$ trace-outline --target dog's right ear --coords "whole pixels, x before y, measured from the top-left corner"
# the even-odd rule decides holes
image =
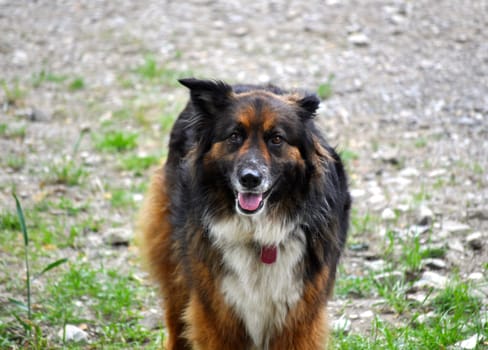
[[[190,89],[191,100],[195,107],[199,108],[204,114],[213,115],[220,109],[224,108],[230,103],[232,96],[232,87],[229,85],[221,81],[203,80],[192,78],[178,79],[181,84]]]

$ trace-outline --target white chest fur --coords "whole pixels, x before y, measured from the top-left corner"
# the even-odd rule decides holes
[[[225,265],[230,272],[223,278],[221,290],[227,303],[233,306],[236,312],[242,319],[257,349],[267,349],[270,336],[281,329],[284,323],[288,312],[302,296],[303,286],[303,281],[297,277],[296,268],[304,253],[304,233],[294,225],[268,222],[264,225],[264,220],[252,220],[246,217],[236,217],[230,220],[213,225],[211,232],[215,242],[222,250]],[[268,265],[261,262],[258,245],[253,242],[260,244],[274,244],[278,246],[278,259],[272,264]]]

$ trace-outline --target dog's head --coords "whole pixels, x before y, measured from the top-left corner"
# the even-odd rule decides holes
[[[231,209],[242,215],[255,215],[267,209],[285,205],[290,210],[306,186],[313,167],[312,153],[316,153],[316,143],[312,119],[320,102],[315,95],[292,93],[285,93],[273,87],[246,87],[234,89],[230,86],[222,82],[192,79],[181,79],[181,83],[190,89],[191,101],[194,109],[193,114],[188,124],[195,136],[198,158],[205,172],[204,177],[208,195],[213,197],[216,207]]]

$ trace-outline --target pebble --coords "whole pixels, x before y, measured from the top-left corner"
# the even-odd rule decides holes
[[[430,258],[422,260],[423,265],[431,269],[435,270],[439,270],[446,269],[447,267],[447,265],[445,261],[441,259],[433,258]]]
[[[163,318],[159,312],[155,309],[149,309],[141,314],[142,318],[139,322],[140,325],[147,330],[151,330],[158,329],[162,328],[163,324]]]
[[[243,26],[240,26],[236,28],[232,31],[233,36],[234,35],[240,37],[246,36],[249,32],[249,30],[248,28]]]
[[[412,226],[405,230],[404,235],[407,236],[416,236],[421,235],[429,231],[430,229],[430,227],[429,226],[417,225],[412,225]]]
[[[471,219],[488,220],[488,206],[484,207],[482,207],[472,208],[468,209],[467,216],[470,220]]]
[[[22,108],[24,109],[20,109],[15,112],[15,116],[17,117],[26,119],[30,121],[48,121],[51,117],[46,113],[38,109],[34,108]]]
[[[358,198],[362,197],[366,195],[366,191],[363,189],[351,189],[350,193],[353,198]]]
[[[416,321],[417,323],[422,324],[429,320],[433,317],[434,317],[434,313],[432,312],[427,312],[429,313],[419,315],[416,319]],[[424,301],[419,301],[422,302]]]
[[[454,349],[465,349],[467,350],[474,349],[477,347],[478,343],[478,335],[475,334],[469,338],[459,342],[454,345]]]
[[[336,332],[347,333],[350,331],[351,327],[351,321],[343,316],[333,322],[332,327],[333,331]]]
[[[470,226],[466,224],[455,221],[449,221],[449,220],[444,222],[442,226],[443,230],[445,230],[451,233],[459,234],[461,233],[465,233],[470,230]]]
[[[398,155],[398,150],[394,148],[388,148],[384,147],[386,148],[381,149],[377,152],[373,154],[373,159],[379,159],[384,162],[387,163],[395,165],[399,164],[400,162]]]
[[[356,46],[361,47],[365,47],[370,45],[370,40],[368,36],[363,33],[354,33],[350,35],[349,34],[348,40],[350,43]]]
[[[418,208],[416,221],[418,225],[426,226],[430,226],[433,222],[434,214],[430,208],[424,205],[422,205]]]
[[[447,174],[447,170],[445,169],[436,169],[431,171],[426,175],[431,178],[435,178],[440,177]]]
[[[121,245],[128,245],[131,240],[133,237],[133,233],[131,230],[124,228],[112,228],[107,231],[104,235],[104,242],[114,246]]]
[[[387,221],[392,221],[396,219],[396,215],[394,211],[390,208],[386,208],[382,211],[381,216],[382,220]]]
[[[13,54],[12,60],[11,63],[17,66],[25,66],[28,62],[29,58],[26,52],[21,50],[16,50]]]
[[[449,249],[455,251],[463,253],[464,251],[464,247],[460,240],[456,239],[451,239],[448,241],[448,245]]]
[[[84,331],[78,327],[73,325],[67,324],[64,330],[62,328],[58,333],[58,337],[65,340],[67,342],[76,342],[76,343],[89,341],[88,340],[88,333]]]
[[[420,173],[416,168],[408,167],[406,168],[405,168],[399,172],[399,175],[403,177],[416,177],[420,175]]]
[[[479,272],[474,272],[468,275],[468,279],[474,281],[478,281],[482,280],[484,276],[483,273]]]
[[[386,267],[387,265],[385,261],[380,259],[380,260],[367,261],[367,259],[364,263],[366,267],[367,268],[375,272],[383,271]]]
[[[466,238],[466,242],[470,248],[474,250],[478,250],[482,249],[483,245],[483,236],[481,232],[476,232],[469,234]]]
[[[420,289],[427,287],[431,287],[436,289],[440,289],[444,288],[447,284],[448,282],[448,278],[437,273],[430,271],[425,271],[422,275],[420,279],[414,283],[414,287]]]
[[[359,315],[359,317],[364,319],[365,318],[373,318],[374,316],[374,312],[372,310],[368,310],[363,312]]]

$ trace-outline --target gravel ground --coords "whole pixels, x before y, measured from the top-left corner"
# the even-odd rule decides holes
[[[232,82],[273,83],[287,87],[301,87],[314,90],[332,76],[333,95],[322,104],[319,118],[327,127],[329,140],[350,156],[349,165],[354,205],[358,217],[369,215],[378,218],[379,224],[351,235],[351,247],[344,258],[342,273],[356,275],[385,263],[379,257],[390,226],[401,235],[430,224],[431,234],[422,238],[424,243],[443,245],[449,250],[435,268],[426,267],[420,280],[448,277],[455,269],[463,280],[484,278],[488,256],[488,3],[482,0],[461,3],[451,0],[429,1],[384,0],[240,1],[195,0],[186,2],[166,1],[123,1],[0,0],[0,79],[12,85],[31,86],[20,104],[9,104],[5,89],[0,95],[4,107],[0,113],[0,122],[23,124],[27,120],[27,134],[21,143],[0,137],[0,147],[4,155],[26,155],[26,166],[18,171],[0,167],[0,209],[10,207],[10,184],[14,183],[27,204],[46,188],[41,184],[46,165],[73,144],[82,129],[95,132],[105,113],[121,107],[126,101],[140,96],[145,87],[137,84],[131,89],[121,87],[121,78],[143,63],[149,52],[169,70],[188,71],[199,77],[220,79]],[[351,320],[353,331],[366,331],[370,322],[364,321],[382,310],[372,309],[370,299],[333,300],[331,307],[334,320],[342,315]],[[72,77],[83,77],[87,87],[75,93],[46,84],[32,88],[32,77],[44,70]],[[106,165],[107,159],[91,159],[91,145],[81,144],[82,157],[93,166],[90,177],[91,192],[99,179],[110,177],[113,182],[123,182],[114,169]],[[148,98],[173,101],[183,97],[187,91],[173,83],[152,92]],[[134,227],[126,216],[111,212],[95,200],[93,212],[127,228]],[[167,141],[155,137],[140,145],[142,150],[159,147]],[[68,187],[62,190],[75,198],[85,194]],[[124,265],[124,257],[110,261],[114,264]],[[399,214],[406,213],[399,222],[394,220]],[[486,289],[480,290],[486,301],[488,293]]]

